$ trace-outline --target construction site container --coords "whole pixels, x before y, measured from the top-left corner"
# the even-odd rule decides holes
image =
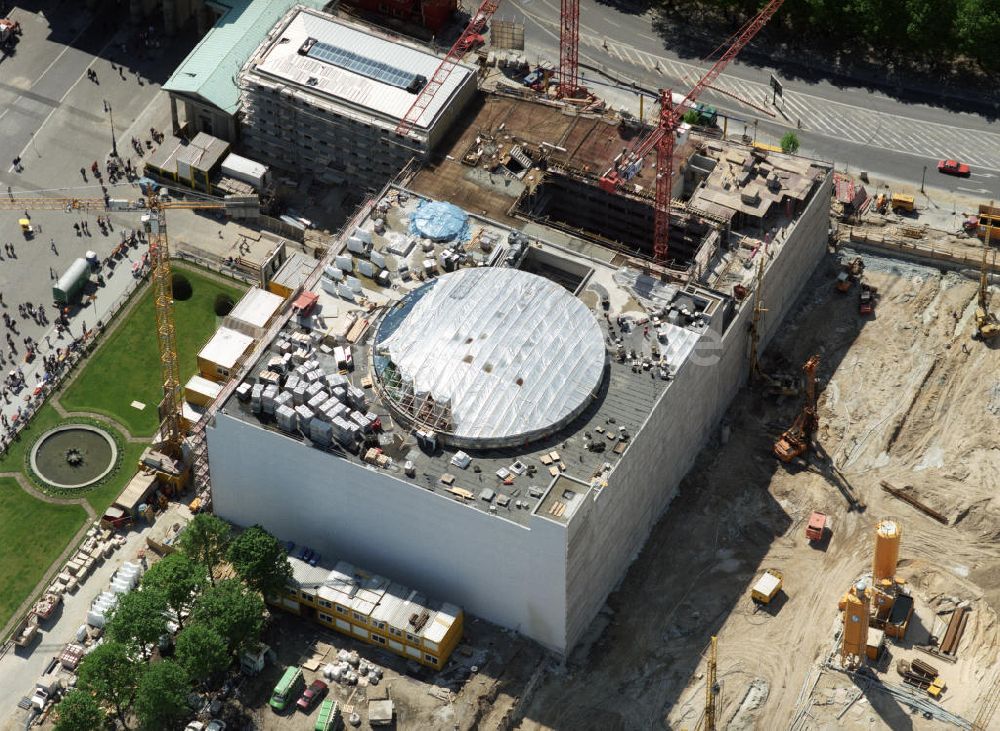
[[[270,187],[270,171],[267,166],[236,154],[229,154],[221,163],[221,171],[223,175],[250,184],[257,192]]]
[[[77,258],[59,279],[52,289],[53,300],[60,305],[69,304],[76,301],[90,278],[91,268],[85,258]]]
[[[825,533],[827,516],[821,512],[816,511],[811,514],[806,530],[806,536],[809,541],[821,541]]]
[[[894,193],[891,198],[891,206],[894,211],[905,211],[909,212],[915,210],[915,201],[914,196]]]
[[[752,588],[751,596],[753,600],[759,603],[766,604],[770,602],[782,588],[782,577],[780,573],[770,568],[759,578]]]

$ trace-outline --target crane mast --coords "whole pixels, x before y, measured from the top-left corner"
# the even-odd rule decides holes
[[[560,29],[560,63],[559,96],[572,98],[580,91],[578,71],[579,41],[579,0],[561,0]]]
[[[671,90],[661,90],[661,111],[657,127],[637,144],[633,151],[601,178],[600,187],[609,192],[614,192],[623,181],[616,170],[626,163],[635,163],[655,149],[657,170],[654,209],[654,235],[653,239],[654,259],[657,263],[666,263],[669,249],[670,204],[672,194],[673,152],[676,132],[686,109],[690,108],[701,93],[715,81],[736,55],[750,42],[781,6],[785,0],[770,0],[766,6],[743,26],[717,61],[678,104],[673,104]]]
[[[394,133],[405,138],[418,123],[423,113],[432,102],[434,97],[448,79],[463,55],[467,52],[498,8],[500,0],[483,0],[477,11],[473,14],[468,25],[441,62],[430,79],[418,94],[404,116],[400,120]]]
[[[180,381],[173,311],[172,276],[169,258],[165,211],[160,205],[154,203],[149,221],[150,227],[149,245],[158,343],[163,394],[161,436],[165,451],[172,457],[180,457],[183,438],[180,420]]]

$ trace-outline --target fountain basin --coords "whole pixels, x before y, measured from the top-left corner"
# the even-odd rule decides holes
[[[118,453],[117,446],[112,436],[100,428],[85,424],[68,424],[50,430],[42,435],[33,446],[30,455],[31,469],[46,483],[59,489],[74,489],[86,487],[97,482],[110,473],[116,464]]]

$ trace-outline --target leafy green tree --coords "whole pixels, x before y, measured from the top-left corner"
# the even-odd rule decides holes
[[[194,616],[195,621],[206,624],[227,641],[227,648],[230,653],[237,651],[258,639],[263,626],[264,603],[260,594],[250,590],[238,579],[228,579],[222,581],[202,594],[195,607]]]
[[[107,716],[93,695],[83,690],[76,689],[68,692],[55,708],[56,721],[54,727],[54,731],[95,731],[104,727],[107,721]]]
[[[231,536],[231,530],[229,525],[220,519],[210,514],[202,513],[195,516],[182,533],[179,539],[179,546],[182,552],[192,560],[204,566],[208,574],[210,582],[214,585],[213,571],[224,558]]]
[[[994,0],[957,0],[954,27],[954,32],[959,48],[969,55],[980,60],[985,65],[992,68],[1000,68],[1000,5]]]
[[[949,39],[948,29],[953,27],[955,19],[955,0],[906,0],[906,13],[907,21],[905,29],[907,39],[915,50],[921,50],[927,54],[946,47]],[[933,54],[940,58],[940,52]]]
[[[176,728],[178,724],[189,712],[185,704],[190,687],[190,678],[181,666],[169,660],[163,660],[152,665],[139,681],[135,701],[135,711],[142,729],[153,731],[164,729]]]
[[[154,590],[162,593],[165,598],[166,606],[176,615],[178,626],[184,628],[182,613],[191,605],[193,596],[205,582],[206,574],[204,566],[193,561],[185,554],[177,552],[169,555],[153,564],[142,578],[142,586],[144,590]]]
[[[227,558],[237,573],[249,587],[261,592],[265,597],[277,595],[285,589],[292,578],[292,570],[284,547],[278,540],[259,525],[255,525],[240,533],[230,544],[227,553]]]
[[[783,135],[780,141],[780,146],[783,152],[793,154],[798,151],[800,144],[797,135],[793,132],[789,131]]]
[[[147,670],[147,665],[132,658],[133,651],[124,644],[113,640],[104,642],[83,658],[78,670],[78,689],[95,694],[98,702],[106,704],[111,709],[122,726],[129,729],[128,718],[135,701],[138,684]]]
[[[194,622],[178,635],[175,649],[177,662],[182,666],[191,678],[206,679],[224,671],[230,664],[231,656],[225,639],[208,624]]]
[[[122,595],[112,612],[106,628],[106,634],[111,639],[133,647],[141,652],[148,660],[152,648],[167,631],[167,620],[164,614],[167,607],[166,595],[160,590],[143,587],[142,589]]]
[[[698,125],[701,118],[698,112],[692,109],[685,112],[682,118],[683,121],[691,125]]]

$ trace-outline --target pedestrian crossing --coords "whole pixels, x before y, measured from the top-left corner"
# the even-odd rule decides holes
[[[772,92],[769,85],[724,74],[700,96],[700,100],[746,115],[747,119],[768,119],[796,128],[800,126],[805,136],[814,133],[849,142],[933,159],[954,158],[978,168],[1000,170],[1000,134],[962,128],[890,114],[793,91],[786,91],[775,109],[771,104]],[[635,67],[643,72],[643,82],[649,82],[648,74],[663,75],[662,83],[682,93],[696,83],[708,68],[659,56],[626,44],[588,33],[580,33],[581,57],[599,58],[607,56]]]

